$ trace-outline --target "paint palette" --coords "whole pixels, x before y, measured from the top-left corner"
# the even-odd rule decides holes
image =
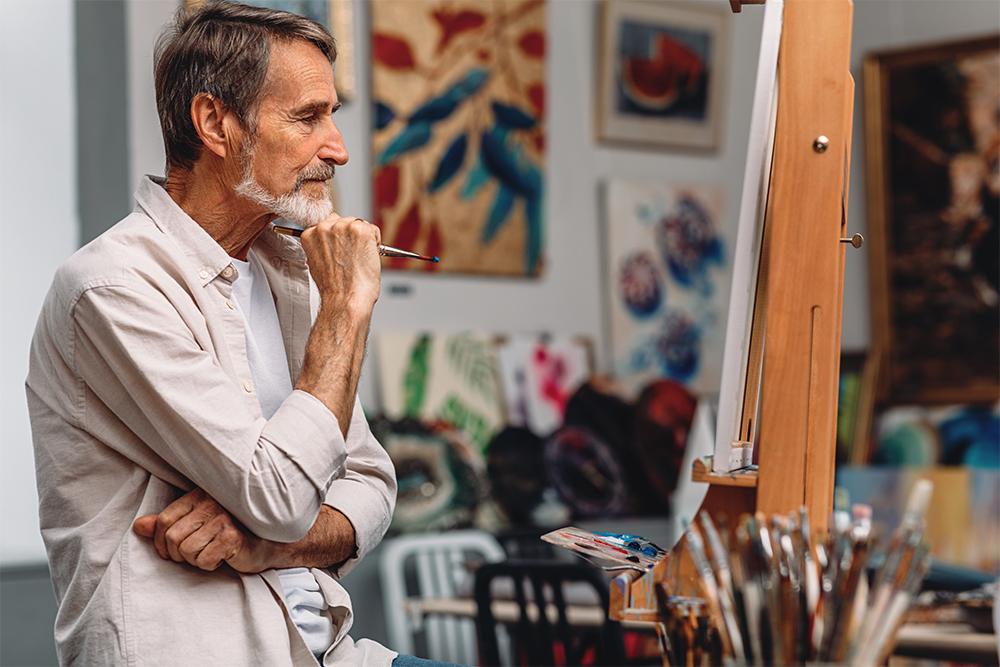
[[[650,569],[666,556],[667,552],[643,537],[625,534],[594,532],[572,527],[566,527],[543,535],[541,539],[552,544],[565,547],[589,557],[596,558],[623,566],[644,569]]]

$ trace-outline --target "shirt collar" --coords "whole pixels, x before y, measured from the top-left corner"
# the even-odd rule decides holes
[[[159,230],[174,241],[188,259],[204,285],[210,283],[231,265],[232,259],[217,241],[195,221],[183,211],[164,189],[166,178],[146,175],[142,179],[134,197],[138,205],[152,220]],[[283,236],[274,232],[270,225],[255,245],[262,242],[274,252],[289,260],[304,262],[304,253],[298,241]]]

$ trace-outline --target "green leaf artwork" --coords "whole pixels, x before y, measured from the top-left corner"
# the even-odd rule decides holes
[[[406,416],[419,418],[425,397],[428,373],[428,356],[431,338],[428,334],[424,334],[418,338],[410,354],[409,364],[403,378],[404,404],[404,412]]]
[[[476,391],[489,402],[495,401],[496,397],[495,376],[489,347],[485,341],[465,335],[452,336],[448,341],[446,349],[449,362],[453,370],[460,375],[470,388]]]

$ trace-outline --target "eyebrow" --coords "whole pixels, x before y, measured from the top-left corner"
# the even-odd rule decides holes
[[[332,105],[325,101],[318,101],[316,102],[308,103],[291,111],[294,116],[309,116],[323,112]],[[337,112],[341,107],[341,103],[338,101],[337,103],[333,104],[330,113],[332,114]]]

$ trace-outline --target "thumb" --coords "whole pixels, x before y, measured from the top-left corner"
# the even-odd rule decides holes
[[[154,537],[157,517],[158,515],[153,514],[140,517],[133,522],[133,530],[139,535],[150,538]]]

